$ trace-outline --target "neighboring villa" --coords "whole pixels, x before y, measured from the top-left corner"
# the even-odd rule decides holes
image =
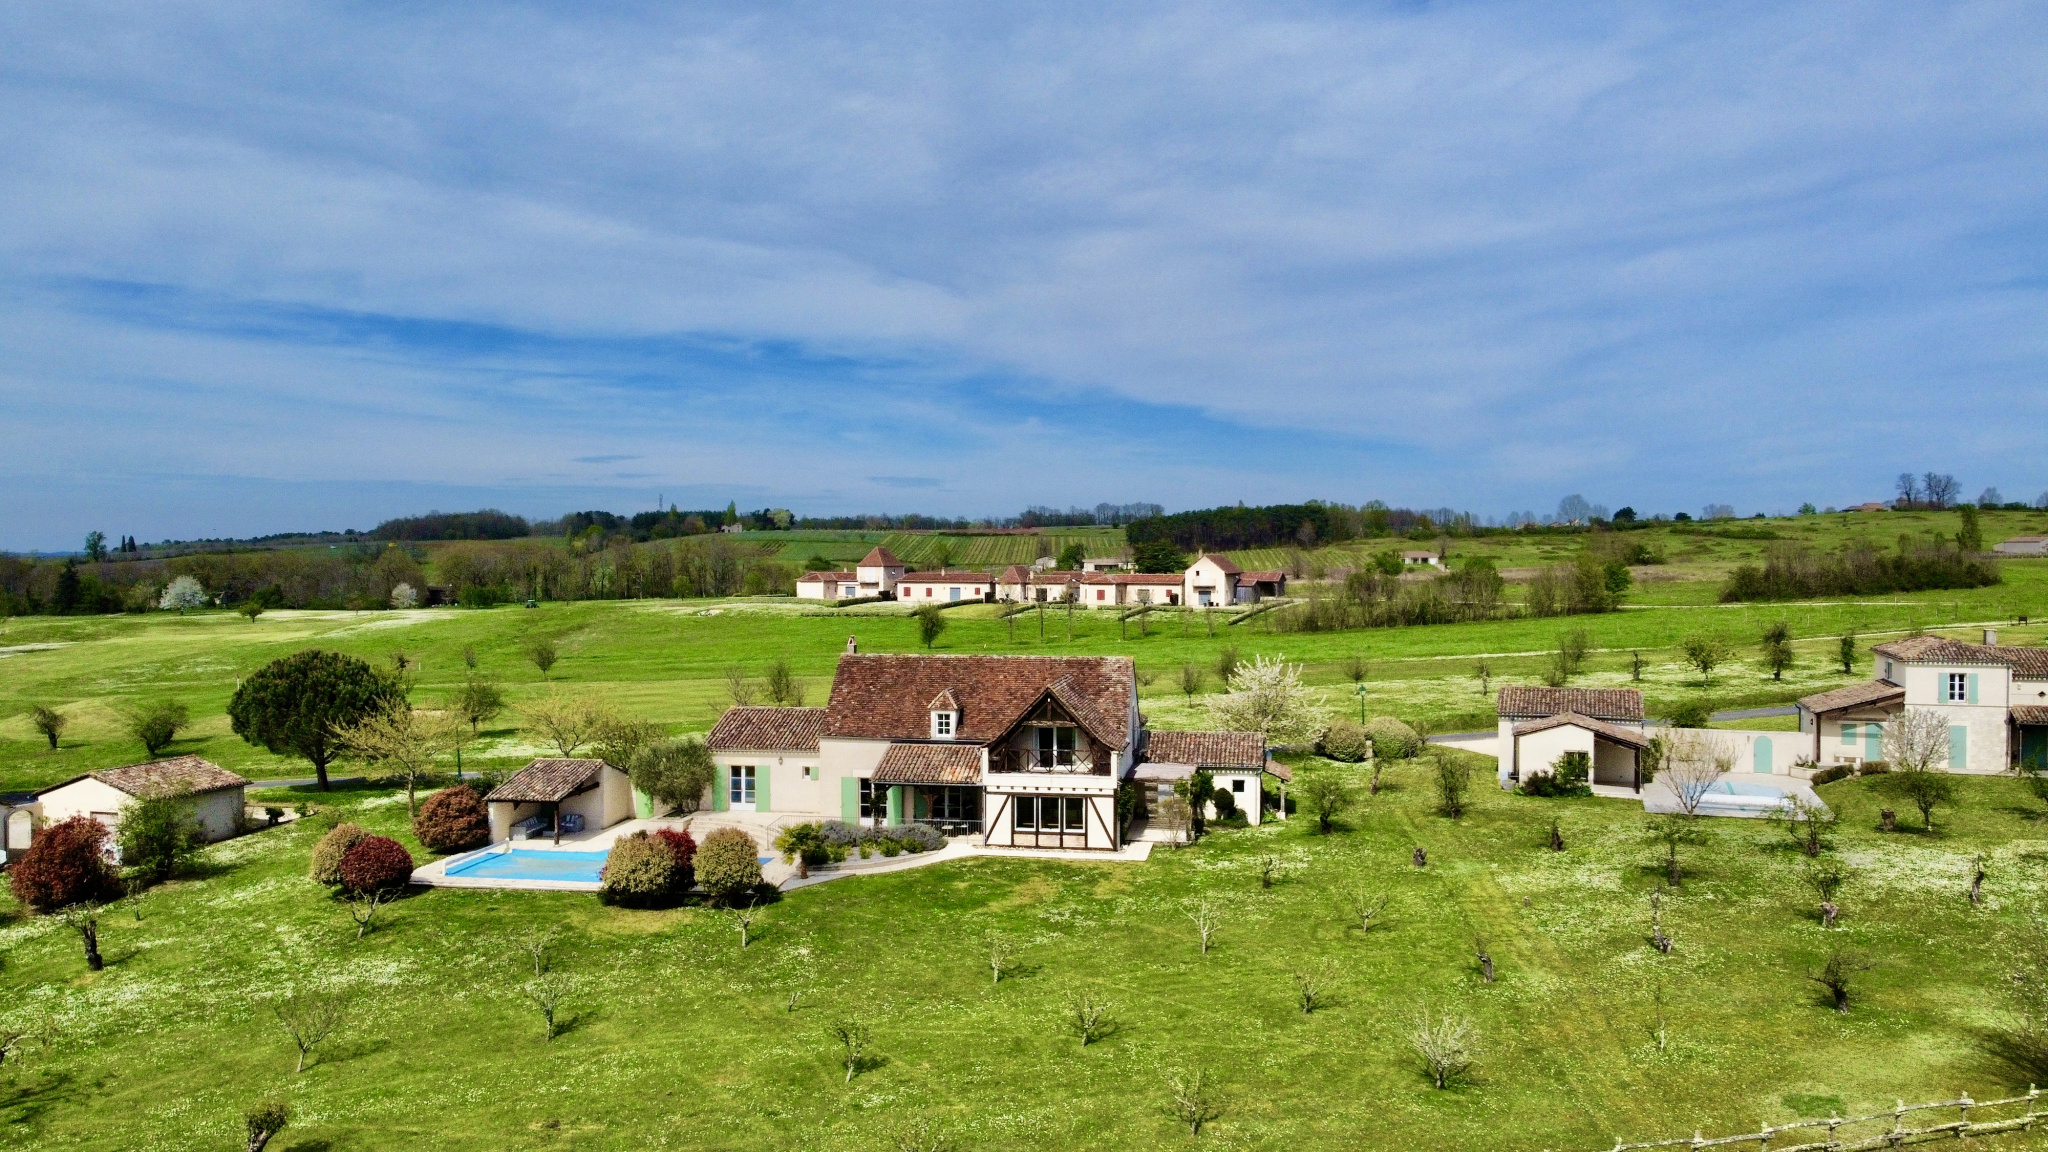
[[[952,834],[976,834],[986,846],[1116,850],[1124,844],[1126,830],[1115,809],[1119,784],[1170,781],[1205,766],[1233,789],[1250,820],[1260,816],[1260,781],[1270,769],[1259,733],[1161,733],[1149,735],[1141,726],[1133,661],[1123,657],[861,655],[849,648],[838,664],[828,705],[822,708],[733,707],[722,716],[707,739],[717,767],[710,805],[716,811],[752,811],[877,824],[932,823]]]
[[[1405,567],[1410,568],[1424,567],[1445,570],[1446,566],[1442,558],[1435,551],[1421,550],[1405,550],[1400,554]]]
[[[886,548],[877,547],[852,571],[809,572],[797,580],[797,597],[827,601],[890,596],[907,603],[989,600],[1017,603],[1077,603],[1088,607],[1117,608],[1141,605],[1209,607],[1248,603],[1286,594],[1285,571],[1244,571],[1224,556],[1203,553],[1184,573],[1130,573],[1105,570],[1122,562],[1109,557],[1089,561],[1078,572],[1012,564],[995,576],[973,571],[912,572]]]
[[[1882,726],[1908,707],[1936,712],[1949,720],[1949,771],[1987,774],[2004,772],[2019,764],[2048,768],[2048,647],[1999,647],[1995,631],[1986,629],[1982,645],[1923,635],[1873,646],[1874,680],[1810,696],[1798,701],[1800,728],[1813,762],[1824,764],[1883,760]]]
[[[202,840],[213,842],[233,837],[242,829],[247,780],[196,755],[192,755],[86,773],[37,792],[28,803],[13,806],[7,817],[6,844],[10,856],[27,848],[35,829],[79,815],[93,817],[113,832],[118,829],[123,812],[139,798],[176,798],[186,809]]]
[[[2048,536],[2031,535],[2012,537],[2000,542],[1994,546],[1993,552],[2004,555],[2035,556],[2048,555]]]
[[[1498,784],[1510,790],[1531,774],[1547,773],[1568,750],[1587,753],[1592,767],[1590,783],[1641,789],[1641,753],[1649,747],[1641,693],[1635,690],[1518,686],[1507,686],[1498,693]]]

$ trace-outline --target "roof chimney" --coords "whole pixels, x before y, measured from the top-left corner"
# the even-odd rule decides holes
[[[1985,628],[1983,631],[1983,642],[1984,646],[1996,647],[1998,642],[1997,637],[1997,630],[1993,628]]]
[[[847,654],[858,654],[857,638],[850,635],[847,642],[846,649]]]

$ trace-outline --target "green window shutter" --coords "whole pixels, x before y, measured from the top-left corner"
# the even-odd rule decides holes
[[[1874,761],[1882,759],[1883,755],[1882,740],[1882,724],[1872,722],[1865,724],[1865,759]]]
[[[1967,702],[1972,705],[1979,703],[1979,686],[1980,674],[1970,672],[1967,676]]]
[[[636,817],[642,819],[650,818],[654,815],[652,798],[636,787],[632,791],[634,810]]]
[[[850,776],[842,777],[842,820],[850,824],[857,824],[859,820],[859,778]]]
[[[1841,743],[1845,746],[1853,746],[1857,740],[1857,725],[1845,722],[1841,724]]]
[[[772,765],[764,764],[756,769],[756,811],[763,812],[771,811],[770,802],[770,781],[772,777]]]
[[[1967,749],[1968,727],[1961,725],[1952,725],[1949,730],[1949,766],[1951,770],[1959,770],[1967,767]]]
[[[904,790],[902,786],[890,786],[887,791],[887,824],[892,826],[900,825],[904,822],[903,811]]]
[[[713,811],[726,811],[729,807],[729,770],[724,766],[715,767],[713,787],[712,805]]]

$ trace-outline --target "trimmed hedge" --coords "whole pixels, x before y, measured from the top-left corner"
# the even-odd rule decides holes
[[[311,878],[330,887],[342,885],[341,863],[348,851],[371,835],[368,830],[352,822],[343,822],[327,833],[315,847],[312,853],[309,874]]]
[[[416,838],[429,850],[441,853],[462,852],[488,844],[490,837],[488,810],[481,796],[465,784],[434,792],[423,802],[413,825]]]
[[[1368,722],[1365,729],[1371,741],[1375,757],[1387,759],[1407,759],[1420,754],[1423,749],[1423,740],[1414,728],[1393,717],[1375,717]]]
[[[78,815],[48,826],[35,833],[28,851],[10,870],[10,888],[16,899],[44,913],[88,900],[108,901],[119,897],[120,887],[115,870],[101,854],[109,832],[103,824],[89,816]]]
[[[348,849],[342,858],[339,870],[344,890],[354,893],[382,892],[402,888],[408,883],[415,866],[413,859],[403,846],[391,838],[373,835],[367,837]]]
[[[750,893],[760,884],[762,877],[758,846],[750,835],[736,828],[723,828],[711,833],[697,850],[694,861],[697,882],[709,898],[720,903],[728,903]]]
[[[1373,754],[1372,738],[1368,729],[1355,721],[1340,718],[1329,725],[1321,738],[1322,754],[1328,758],[1343,762],[1357,763],[1363,761]]]
[[[676,852],[664,841],[640,833],[615,841],[607,856],[601,876],[601,898],[607,903],[639,907],[647,907],[668,900],[682,890],[684,869],[678,865]]]

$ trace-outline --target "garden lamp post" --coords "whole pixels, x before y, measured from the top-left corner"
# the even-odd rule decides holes
[[[1366,685],[1362,681],[1356,685],[1356,691],[1359,707],[1359,722],[1362,727],[1365,723],[1365,703]]]

